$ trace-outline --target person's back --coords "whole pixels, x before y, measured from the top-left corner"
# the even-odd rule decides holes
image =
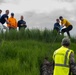
[[[69,49],[62,46],[61,48],[58,49],[57,51],[55,51],[55,53],[54,53],[54,60],[55,60],[54,75],[60,75],[63,74],[63,75],[68,75],[69,74],[69,60],[68,60],[69,58],[68,58],[71,51],[71,50],[68,49]],[[68,54],[67,53],[68,53]],[[68,56],[67,56],[68,55]],[[64,69],[64,70],[63,69]],[[65,74],[66,73],[66,74]]]
[[[54,64],[54,71],[53,75],[63,75],[61,74],[65,75],[69,75],[70,71],[71,68],[71,72],[76,75],[75,61],[74,58],[73,54],[74,54],[73,50],[70,50],[69,48],[70,44],[70,40],[66,38],[65,38],[63,39],[62,40],[62,46],[54,52],[53,56]],[[71,60],[72,60],[72,61],[71,62]]]

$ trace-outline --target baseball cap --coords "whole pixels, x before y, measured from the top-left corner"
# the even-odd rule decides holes
[[[14,13],[11,13],[11,15],[14,15]]]

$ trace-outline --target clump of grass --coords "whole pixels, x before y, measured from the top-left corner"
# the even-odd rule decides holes
[[[44,58],[47,53],[48,50],[50,46],[51,45],[47,43],[47,44],[43,42],[44,43],[32,40],[26,40],[28,41],[24,40],[26,41],[22,40],[20,40],[14,41],[16,40],[12,41],[8,41],[2,40],[2,43],[0,47],[0,74],[3,75],[26,75],[24,74],[30,75],[28,74],[33,75],[39,75],[40,71],[40,65]]]
[[[45,30],[33,29],[25,29],[27,30],[22,30],[18,31],[14,30],[10,30],[10,31],[3,34],[0,34],[0,39],[11,40],[24,40],[22,39],[26,40],[30,39],[40,41],[49,42],[47,43],[52,42],[53,42],[53,40],[57,37],[56,41],[58,42],[61,41],[61,40],[63,37],[55,32],[55,31],[50,30],[46,29]]]

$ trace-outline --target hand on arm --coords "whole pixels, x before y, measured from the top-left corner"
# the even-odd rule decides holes
[[[64,27],[66,25],[63,24],[60,26]]]
[[[6,22],[6,23],[11,25],[7,18],[5,18]]]

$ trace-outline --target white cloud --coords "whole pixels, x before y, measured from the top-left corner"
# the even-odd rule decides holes
[[[56,1],[67,2],[74,2],[76,0],[54,0]]]
[[[16,13],[21,13],[27,11],[33,11],[41,13],[45,12],[46,13],[50,13],[52,11],[59,9],[65,9],[69,11],[73,10],[74,9],[72,5],[72,3],[62,2],[58,0],[14,0],[16,1],[10,0],[12,1],[8,0],[9,1],[4,1],[7,3],[2,3],[2,5],[0,5],[0,6],[3,10],[7,9],[7,6],[9,10],[10,8],[10,11],[14,11]]]
[[[18,0],[0,0],[0,4],[5,3],[14,3],[15,4],[19,2]]]
[[[72,10],[73,8],[72,9],[72,4],[70,3],[63,2],[63,3],[60,1],[53,0],[55,1],[51,0],[46,1],[48,0],[36,0],[26,1],[22,0],[20,3],[20,5],[23,9],[24,6],[24,10],[27,11],[34,10],[32,11],[43,12],[50,12],[55,10],[56,9],[61,9]]]
[[[5,0],[0,0],[0,2],[3,2]]]

